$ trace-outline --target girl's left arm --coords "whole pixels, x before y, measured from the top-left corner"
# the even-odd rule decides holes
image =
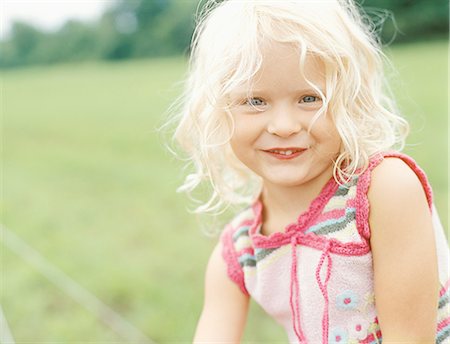
[[[414,343],[435,343],[439,289],[437,257],[430,210],[423,188],[417,176],[401,159],[387,158],[372,171],[372,180],[368,195],[370,204],[370,215],[369,220],[371,231],[370,241],[373,257],[375,299],[378,318],[383,338],[383,344],[403,342]]]

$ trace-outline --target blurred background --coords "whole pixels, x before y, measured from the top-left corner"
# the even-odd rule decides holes
[[[2,134],[3,151],[2,178],[0,319],[4,342],[105,342],[178,343],[191,341],[202,304],[204,272],[209,254],[218,238],[202,232],[214,223],[209,217],[197,217],[187,212],[194,207],[186,197],[174,192],[183,180],[182,162],[176,160],[164,146],[164,137],[156,130],[165,122],[168,107],[181,91],[181,81],[185,76],[188,47],[195,21],[195,14],[203,5],[194,0],[36,1],[7,0],[2,2],[0,54]],[[404,115],[411,122],[412,132],[405,151],[416,159],[429,176],[444,227],[448,227],[448,2],[444,0],[366,0],[361,3],[374,22],[397,71],[391,75],[392,86]],[[244,339],[248,342],[287,342],[284,332],[253,303]],[[225,214],[217,223],[225,223],[229,216]]]

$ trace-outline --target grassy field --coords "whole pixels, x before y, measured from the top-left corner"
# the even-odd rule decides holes
[[[158,343],[190,342],[202,304],[203,275],[208,255],[216,240],[201,233],[205,218],[197,218],[186,211],[190,204],[184,196],[176,194],[175,190],[182,180],[181,164],[166,151],[156,129],[163,121],[167,107],[180,90],[176,82],[183,78],[185,65],[182,58],[116,63],[95,63],[33,68],[2,72],[2,104],[4,144],[2,223],[42,254],[49,264],[57,267],[118,312]],[[399,72],[392,81],[402,109],[412,125],[412,133],[406,151],[416,159],[429,175],[443,222],[447,225],[448,201],[447,94],[447,46],[444,41],[395,47],[390,53]],[[4,244],[2,248],[1,303],[16,342],[126,342],[95,315],[73,300]],[[287,342],[284,332],[253,303],[245,337],[248,342]]]

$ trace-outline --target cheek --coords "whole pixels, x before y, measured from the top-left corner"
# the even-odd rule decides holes
[[[258,137],[258,133],[253,126],[248,123],[244,125],[236,125],[232,136],[230,140],[230,145],[236,157],[242,162],[247,165],[253,158],[253,154],[256,146],[257,146],[256,141]]]
[[[230,140],[230,145],[232,149],[238,157],[240,155],[239,152],[243,150],[246,146],[247,145],[245,132],[241,129],[236,127]]]
[[[342,141],[336,129],[334,128],[330,128],[330,130],[326,133],[324,138],[325,142],[329,148],[329,151],[338,152],[340,151],[340,149]]]
[[[317,143],[328,147],[327,151],[339,151],[342,141],[338,132],[334,124],[330,119],[325,121],[318,121],[313,127],[311,133]]]
[[[342,141],[342,140],[338,131],[333,122],[330,126],[329,130],[330,142],[331,140],[336,147],[337,145],[339,149],[340,148]]]
[[[325,136],[329,141],[334,143],[334,144],[342,142],[339,134],[335,126],[334,125],[330,125],[327,129],[325,135],[327,136]]]
[[[253,121],[245,120],[235,120],[234,131],[230,141],[235,142],[248,143],[253,141],[258,135],[257,123]]]
[[[233,140],[233,137],[230,141],[230,147],[233,154],[235,158],[246,166],[248,167],[249,161],[251,160],[250,158],[250,154],[246,144],[241,141],[242,140],[236,139],[235,136]]]
[[[340,137],[336,127],[333,121],[329,118],[327,118],[321,117],[313,126],[313,132],[315,128],[322,139],[331,140],[335,141],[336,140],[340,140]]]
[[[233,136],[230,141],[230,145],[231,149],[236,156],[239,157],[239,144],[237,140],[236,141],[235,136]]]

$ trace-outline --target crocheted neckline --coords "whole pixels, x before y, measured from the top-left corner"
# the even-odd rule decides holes
[[[294,232],[305,231],[310,223],[313,222],[336,192],[339,186],[332,176],[322,188],[318,195],[312,200],[308,209],[299,215],[296,222],[290,223],[285,226],[283,231],[272,233],[268,235],[261,234],[262,224],[262,215],[263,205],[260,196],[252,206],[254,214],[254,220],[250,227],[249,234],[253,237],[263,238],[266,240],[272,241],[281,235],[283,236],[292,234]]]
[[[283,231],[272,233],[268,236],[261,234],[262,222],[262,213],[263,205],[259,198],[252,206],[254,217],[250,220],[246,221],[245,225],[249,227],[249,235],[255,248],[277,248],[290,243],[294,239],[303,245],[320,250],[327,248],[332,253],[350,256],[367,254],[370,250],[368,240],[362,238],[362,241],[354,242],[342,242],[334,238],[330,238],[311,232],[305,232],[314,222],[337,191],[339,185],[332,177],[325,185],[321,191],[311,203],[309,207],[306,211],[299,215],[297,221],[287,225]]]

